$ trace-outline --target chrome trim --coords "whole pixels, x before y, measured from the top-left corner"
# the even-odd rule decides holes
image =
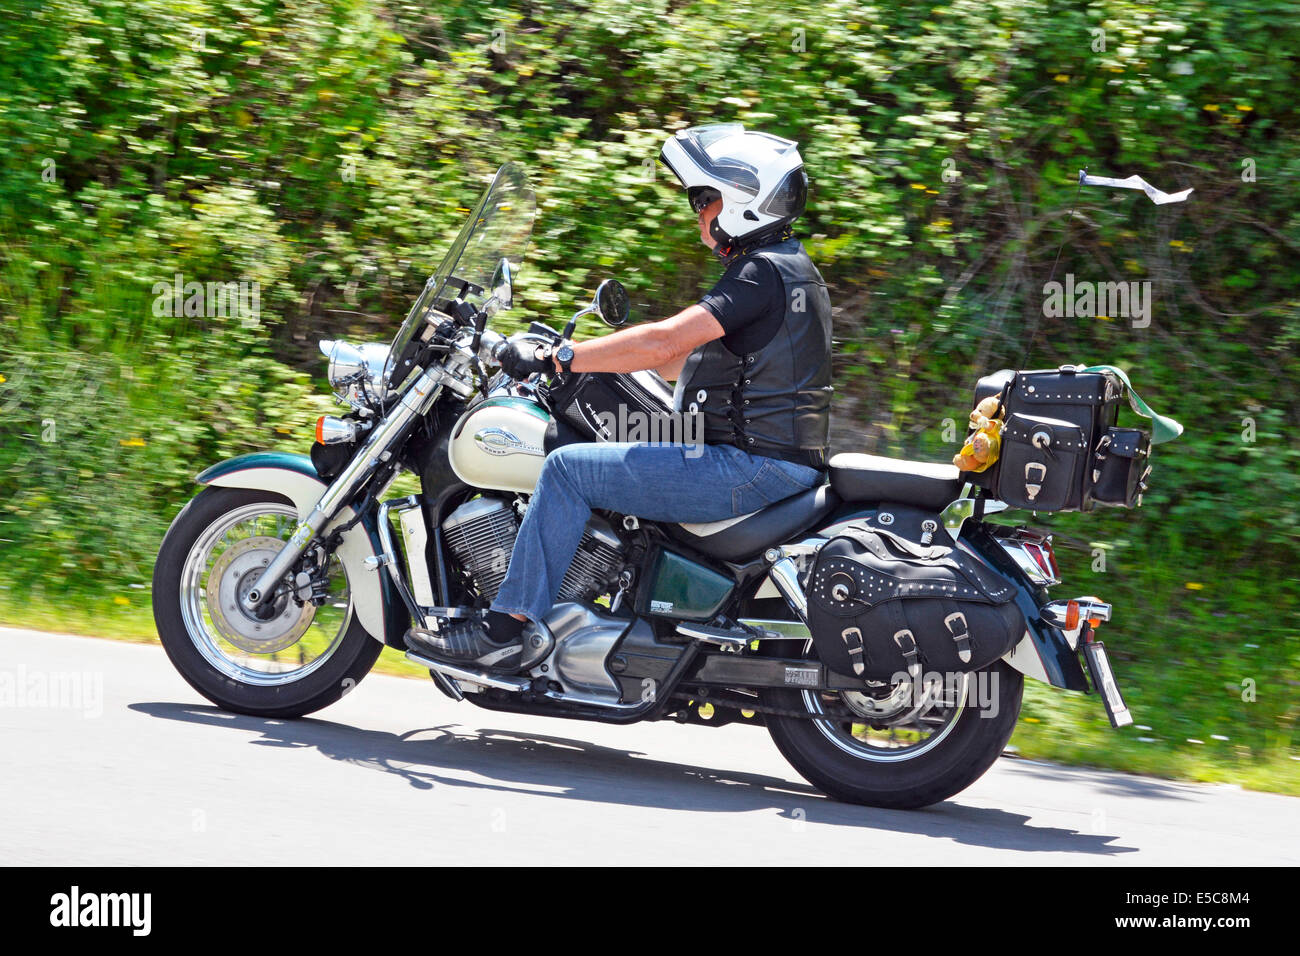
[[[1072,599],[1079,604],[1079,623],[1074,629],[1066,629],[1065,625],[1068,612],[1068,600],[1055,600],[1039,608],[1040,615],[1046,622],[1062,631],[1072,649],[1077,649],[1083,625],[1090,618],[1096,618],[1104,622],[1111,621],[1112,606],[1091,595]]]
[[[230,531],[246,521],[262,517],[281,517],[292,521],[297,515],[291,506],[269,502],[256,502],[228,511],[206,527],[191,546],[182,568],[179,601],[181,615],[189,638],[205,661],[224,676],[248,686],[279,686],[299,680],[314,672],[333,656],[351,624],[355,611],[351,582],[348,581],[348,605],[342,621],[327,647],[316,657],[301,667],[266,670],[249,667],[230,657],[219,647],[217,635],[210,629],[204,617],[205,589],[200,586],[210,553]],[[346,565],[341,570],[347,582]]]
[[[285,547],[265,569],[244,599],[245,606],[252,610],[259,605],[266,591],[281,579],[310,543],[326,526],[366,478],[372,474],[389,449],[399,441],[416,419],[426,413],[438,396],[444,377],[440,369],[435,368],[420,374],[386,416],[371,432],[369,437],[340,474],[323,494],[309,515],[301,521]]]
[[[333,416],[322,416],[319,428],[321,443],[327,445],[354,441],[358,431],[357,422],[349,421]]]
[[[770,578],[789,606],[799,617],[802,622],[807,625],[808,608],[806,596],[798,581],[798,571],[792,559],[788,556],[781,556],[770,565],[769,572]]]
[[[407,659],[451,679],[516,693],[521,692],[531,686],[531,679],[524,677],[512,677],[493,674],[436,661],[422,656],[413,651],[407,651],[405,655]]]
[[[410,592],[398,566],[397,552],[393,539],[389,515],[395,503],[394,501],[384,501],[379,504],[377,511],[377,531],[381,545],[380,563],[385,567],[390,578],[412,617],[413,624],[423,628],[426,624],[423,613]],[[414,496],[396,501],[409,504]]]
[[[377,343],[369,343],[357,345],[340,340],[322,340],[317,343],[320,350],[328,359],[327,378],[333,392],[340,401],[356,408],[368,407],[367,395],[381,400],[391,392],[384,379],[384,369],[390,356],[390,346]]]
[[[1002,548],[1033,584],[1046,587],[1061,583],[1061,577],[1046,573],[1025,547],[1025,542],[1016,538],[998,537],[997,539]],[[1043,543],[1050,548],[1050,541],[1045,539]]]
[[[811,639],[811,634],[807,625],[799,622],[770,619],[740,619],[739,624],[759,630],[758,639],[778,639],[791,638],[807,640]]]
[[[717,646],[725,650],[738,651],[748,646],[754,636],[748,634],[736,635],[727,635],[714,633],[699,626],[683,623],[676,627],[677,634]]]
[[[630,624],[626,619],[614,617],[585,604],[567,601],[556,604],[546,615],[541,622],[554,639],[553,649],[546,659],[533,666],[532,673],[560,683],[559,698],[584,703],[600,702],[604,705],[617,705],[622,693],[620,682],[607,670],[606,663],[610,653]]]
[[[644,707],[646,703],[639,701],[628,703],[623,703],[596,695],[570,691],[566,692],[559,692],[548,689],[543,696],[552,700],[596,706],[615,711],[631,711]]]
[[[963,490],[963,496],[956,499],[947,505],[939,514],[945,529],[954,540],[959,536],[964,522],[975,515],[976,498],[972,497],[974,487],[968,483]],[[1009,506],[1004,502],[993,499],[978,499],[983,501],[983,513],[987,515],[1007,510]]]
[[[392,510],[397,513],[405,546],[406,570],[411,592],[416,604],[422,609],[430,607],[436,603],[427,558],[428,531],[419,499],[413,495],[403,500],[402,504],[395,506]]]

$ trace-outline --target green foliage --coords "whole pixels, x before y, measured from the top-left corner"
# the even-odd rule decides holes
[[[1297,596],[1300,383],[1300,204],[1294,59],[1300,26],[1288,1],[1250,4],[956,0],[936,5],[583,0],[486,5],[394,0],[0,0],[0,501],[0,579],[44,582],[51,593],[96,595],[147,581],[155,545],[202,467],[223,456],[275,445],[305,448],[307,422],[326,408],[314,340],[333,335],[385,340],[498,163],[524,161],[539,190],[539,215],[516,309],[498,327],[538,318],[558,324],[609,274],[633,290],[634,319],[658,319],[692,300],[715,276],[680,193],[655,157],[665,135],[690,123],[734,119],[798,140],[814,182],[804,239],[833,288],[837,326],[836,447],[947,459],[943,420],[963,421],[974,379],[995,367],[1029,365],[1106,361],[1126,367],[1150,403],[1188,425],[1184,439],[1156,451],[1154,488],[1140,513],[1057,517],[1046,523],[1082,548],[1070,579],[1126,603],[1113,647],[1146,698],[1205,722],[1233,715],[1256,755],[1288,749],[1296,716]],[[1151,281],[1155,299],[1152,323],[1044,317],[1042,287],[1066,238],[1056,273],[1094,281]],[[159,310],[159,291],[180,276],[183,282],[258,282],[259,315],[206,319]],[[1189,203],[1155,208],[1138,193],[1075,187],[1079,167],[1107,175],[1140,174],[1166,190],[1196,187]],[[1215,694],[1225,661],[1261,682],[1260,702],[1244,713]],[[1111,558],[1105,576],[1090,571],[1094,543]],[[1261,649],[1238,660],[1226,637]]]

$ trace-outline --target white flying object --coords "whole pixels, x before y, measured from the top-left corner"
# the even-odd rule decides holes
[[[1166,193],[1152,186],[1139,176],[1133,175],[1125,179],[1118,179],[1114,178],[1088,175],[1084,169],[1079,172],[1079,184],[1143,190],[1155,204],[1163,204],[1184,201],[1193,190],[1191,188],[1172,194]]]

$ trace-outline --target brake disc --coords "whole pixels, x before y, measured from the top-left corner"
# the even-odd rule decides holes
[[[285,546],[284,540],[268,536],[258,536],[241,540],[227,548],[215,561],[209,573],[206,591],[208,610],[215,628],[221,637],[239,649],[252,654],[271,654],[290,647],[302,637],[315,617],[315,606],[309,602],[297,603],[287,590],[278,593],[253,613],[246,609],[242,601],[263,571]]]

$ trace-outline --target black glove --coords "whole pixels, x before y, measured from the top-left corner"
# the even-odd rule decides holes
[[[517,336],[508,341],[498,356],[499,365],[512,379],[522,379],[534,373],[555,371],[552,359],[552,349],[548,346],[541,346],[535,337],[525,338]]]

